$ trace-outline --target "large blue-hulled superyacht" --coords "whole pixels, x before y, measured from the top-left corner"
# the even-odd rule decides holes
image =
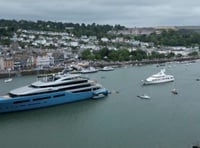
[[[0,97],[0,113],[5,112],[19,111],[38,108],[56,105],[71,102],[88,99],[93,98],[95,98],[99,96],[104,96],[108,95],[109,91],[101,85],[95,81],[78,74],[56,74],[43,78],[42,80],[35,82],[30,85],[18,88],[9,92],[9,93],[5,95]]]

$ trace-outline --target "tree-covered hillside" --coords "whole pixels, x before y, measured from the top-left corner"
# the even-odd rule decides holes
[[[183,30],[173,31],[175,30],[170,30],[168,31],[164,31],[160,34],[153,33],[149,35],[144,35],[136,36],[135,39],[145,42],[152,42],[156,45],[174,46],[187,46],[185,47],[191,46],[200,45],[200,33],[189,31]]]
[[[10,36],[11,34],[19,29],[33,30],[40,31],[46,31],[63,32],[67,32],[72,33],[77,36],[86,35],[90,36],[94,35],[98,37],[101,37],[105,35],[108,31],[113,30],[119,30],[125,28],[125,27],[118,25],[113,26],[109,25],[99,25],[94,23],[92,24],[83,24],[85,23],[80,24],[76,23],[77,24],[71,23],[54,22],[50,21],[35,21],[37,22],[32,21],[22,20],[18,21],[14,20],[7,20],[1,19],[0,22],[0,35]]]

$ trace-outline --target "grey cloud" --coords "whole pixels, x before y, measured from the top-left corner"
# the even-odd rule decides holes
[[[199,9],[200,1],[198,0],[192,0],[184,2],[181,0],[137,0],[139,1],[131,0],[92,0],[75,0],[71,1],[67,0],[58,0],[60,1],[52,0],[41,0],[43,1],[35,0],[0,0],[0,10],[1,18],[16,19],[41,20],[46,20],[59,21],[79,23],[93,23],[93,22],[101,24],[112,24],[110,25],[119,24],[124,25],[129,27],[140,26],[149,26],[172,25],[199,25],[198,19],[200,15],[200,7]]]

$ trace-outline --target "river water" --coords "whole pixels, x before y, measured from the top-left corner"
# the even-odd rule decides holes
[[[168,64],[164,67],[156,67],[156,65],[138,66],[130,66],[122,68],[118,68],[113,71],[107,72],[100,72],[87,75],[96,80],[112,92],[108,97],[100,100],[89,100],[67,104],[46,108],[20,112],[9,113],[0,115],[0,144],[2,148],[11,148],[15,147],[20,148],[107,148],[128,148],[132,147],[137,148],[190,148],[194,144],[200,144],[200,81],[195,80],[200,77],[200,62],[189,64],[180,64],[174,63]],[[166,68],[166,73],[174,75],[176,81],[168,83],[155,85],[143,86],[141,80],[157,72],[162,68]],[[36,76],[13,77],[13,82],[4,84],[3,79],[0,80],[0,93],[3,94],[14,88],[28,84],[36,80]],[[137,96],[145,93],[152,97],[148,100],[140,99]],[[171,89],[177,88],[178,95],[171,94]]]

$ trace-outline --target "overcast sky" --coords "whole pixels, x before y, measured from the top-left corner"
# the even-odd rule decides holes
[[[93,23],[102,24],[108,24],[113,25],[118,24],[123,25],[127,27],[147,27],[152,26],[189,25],[200,25],[200,0],[186,0],[188,1],[180,0],[0,0],[0,19],[15,19],[19,20],[23,19],[30,20],[44,20],[68,22],[79,23],[84,23],[89,24]]]

